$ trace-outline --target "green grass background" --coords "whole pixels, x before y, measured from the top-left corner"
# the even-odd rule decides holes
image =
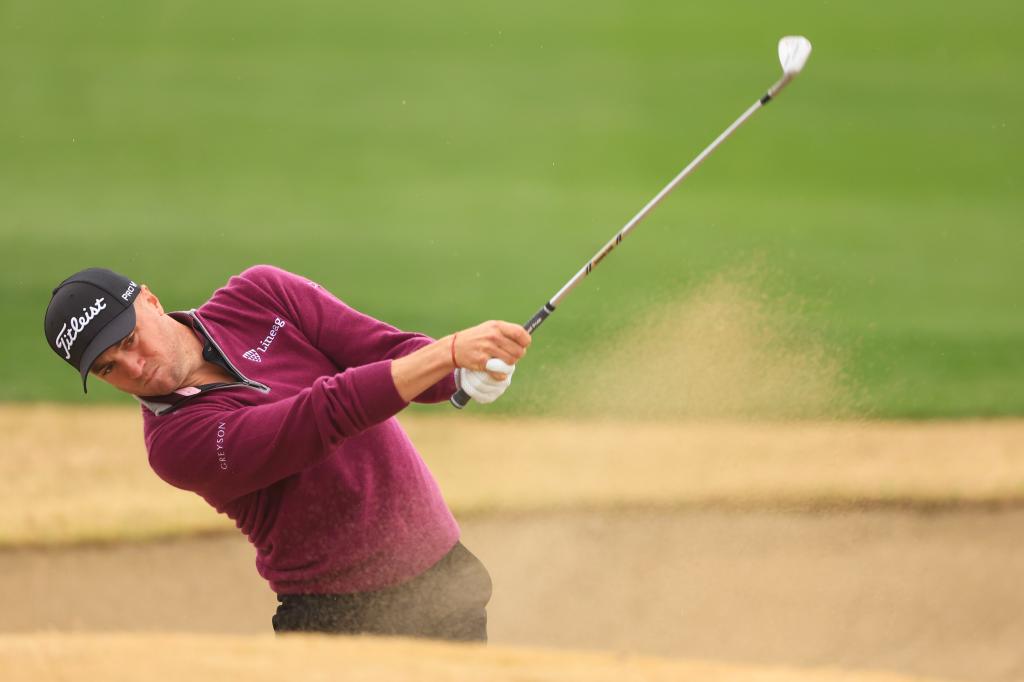
[[[770,295],[801,299],[804,324],[850,357],[850,378],[865,389],[865,408],[879,417],[1024,414],[1024,249],[1022,179],[1024,80],[1024,5],[1011,1],[933,2],[479,2],[391,3],[0,0],[0,303],[3,307],[0,400],[83,401],[71,371],[47,349],[40,327],[50,288],[74,270],[95,264],[115,268],[151,285],[170,309],[195,306],[233,273],[252,263],[270,262],[317,279],[351,304],[399,326],[438,335],[494,317],[523,321],[666,182],[776,79],[778,36],[799,32],[816,46],[804,76],[717,152],[577,292],[541,331],[517,382],[543,382],[545,371],[587,347],[598,331],[627,327],[655,298],[684,293],[715,272],[755,260],[772,270]],[[497,411],[558,410],[535,391],[510,392]],[[104,388],[91,393],[87,401],[130,400]]]

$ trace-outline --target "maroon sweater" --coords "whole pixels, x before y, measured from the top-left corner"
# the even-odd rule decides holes
[[[348,593],[386,588],[412,578],[436,563],[457,542],[459,530],[431,474],[394,415],[407,405],[397,393],[390,372],[390,362],[431,342],[427,336],[403,332],[350,308],[315,283],[271,266],[255,266],[233,278],[204,305],[177,318],[191,323],[203,340],[214,344],[240,376],[240,381],[160,403],[157,399],[142,399],[145,440],[152,469],[169,484],[198,493],[219,512],[228,515],[256,547],[256,567],[276,593]],[[456,389],[451,375],[416,398],[419,403],[446,400]]]

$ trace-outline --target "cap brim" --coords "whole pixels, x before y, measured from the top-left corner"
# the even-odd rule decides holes
[[[83,391],[87,394],[87,387],[86,382],[92,366],[95,361],[105,350],[121,341],[134,330],[136,323],[136,317],[133,305],[129,305],[103,328],[86,348],[81,359],[80,370],[83,383]]]

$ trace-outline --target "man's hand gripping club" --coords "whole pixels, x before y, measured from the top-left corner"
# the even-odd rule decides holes
[[[502,321],[489,321],[448,336],[392,362],[392,377],[403,400],[410,401],[452,371],[456,369],[456,381],[473,399],[483,403],[490,403],[502,395],[510,383],[517,361],[522,358],[531,342],[530,334],[520,325]]]
[[[484,404],[491,403],[501,396],[511,383],[511,377],[515,370],[515,364],[524,354],[531,341],[529,334],[519,325],[506,322],[491,321],[453,335],[452,346],[452,358],[456,371],[456,381],[459,388],[465,391],[475,400]]]

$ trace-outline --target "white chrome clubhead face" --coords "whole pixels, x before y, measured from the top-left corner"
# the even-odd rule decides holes
[[[787,36],[780,39],[778,46],[778,52],[780,61],[785,74],[793,77],[801,71],[810,55],[812,48],[810,41],[802,36]]]

